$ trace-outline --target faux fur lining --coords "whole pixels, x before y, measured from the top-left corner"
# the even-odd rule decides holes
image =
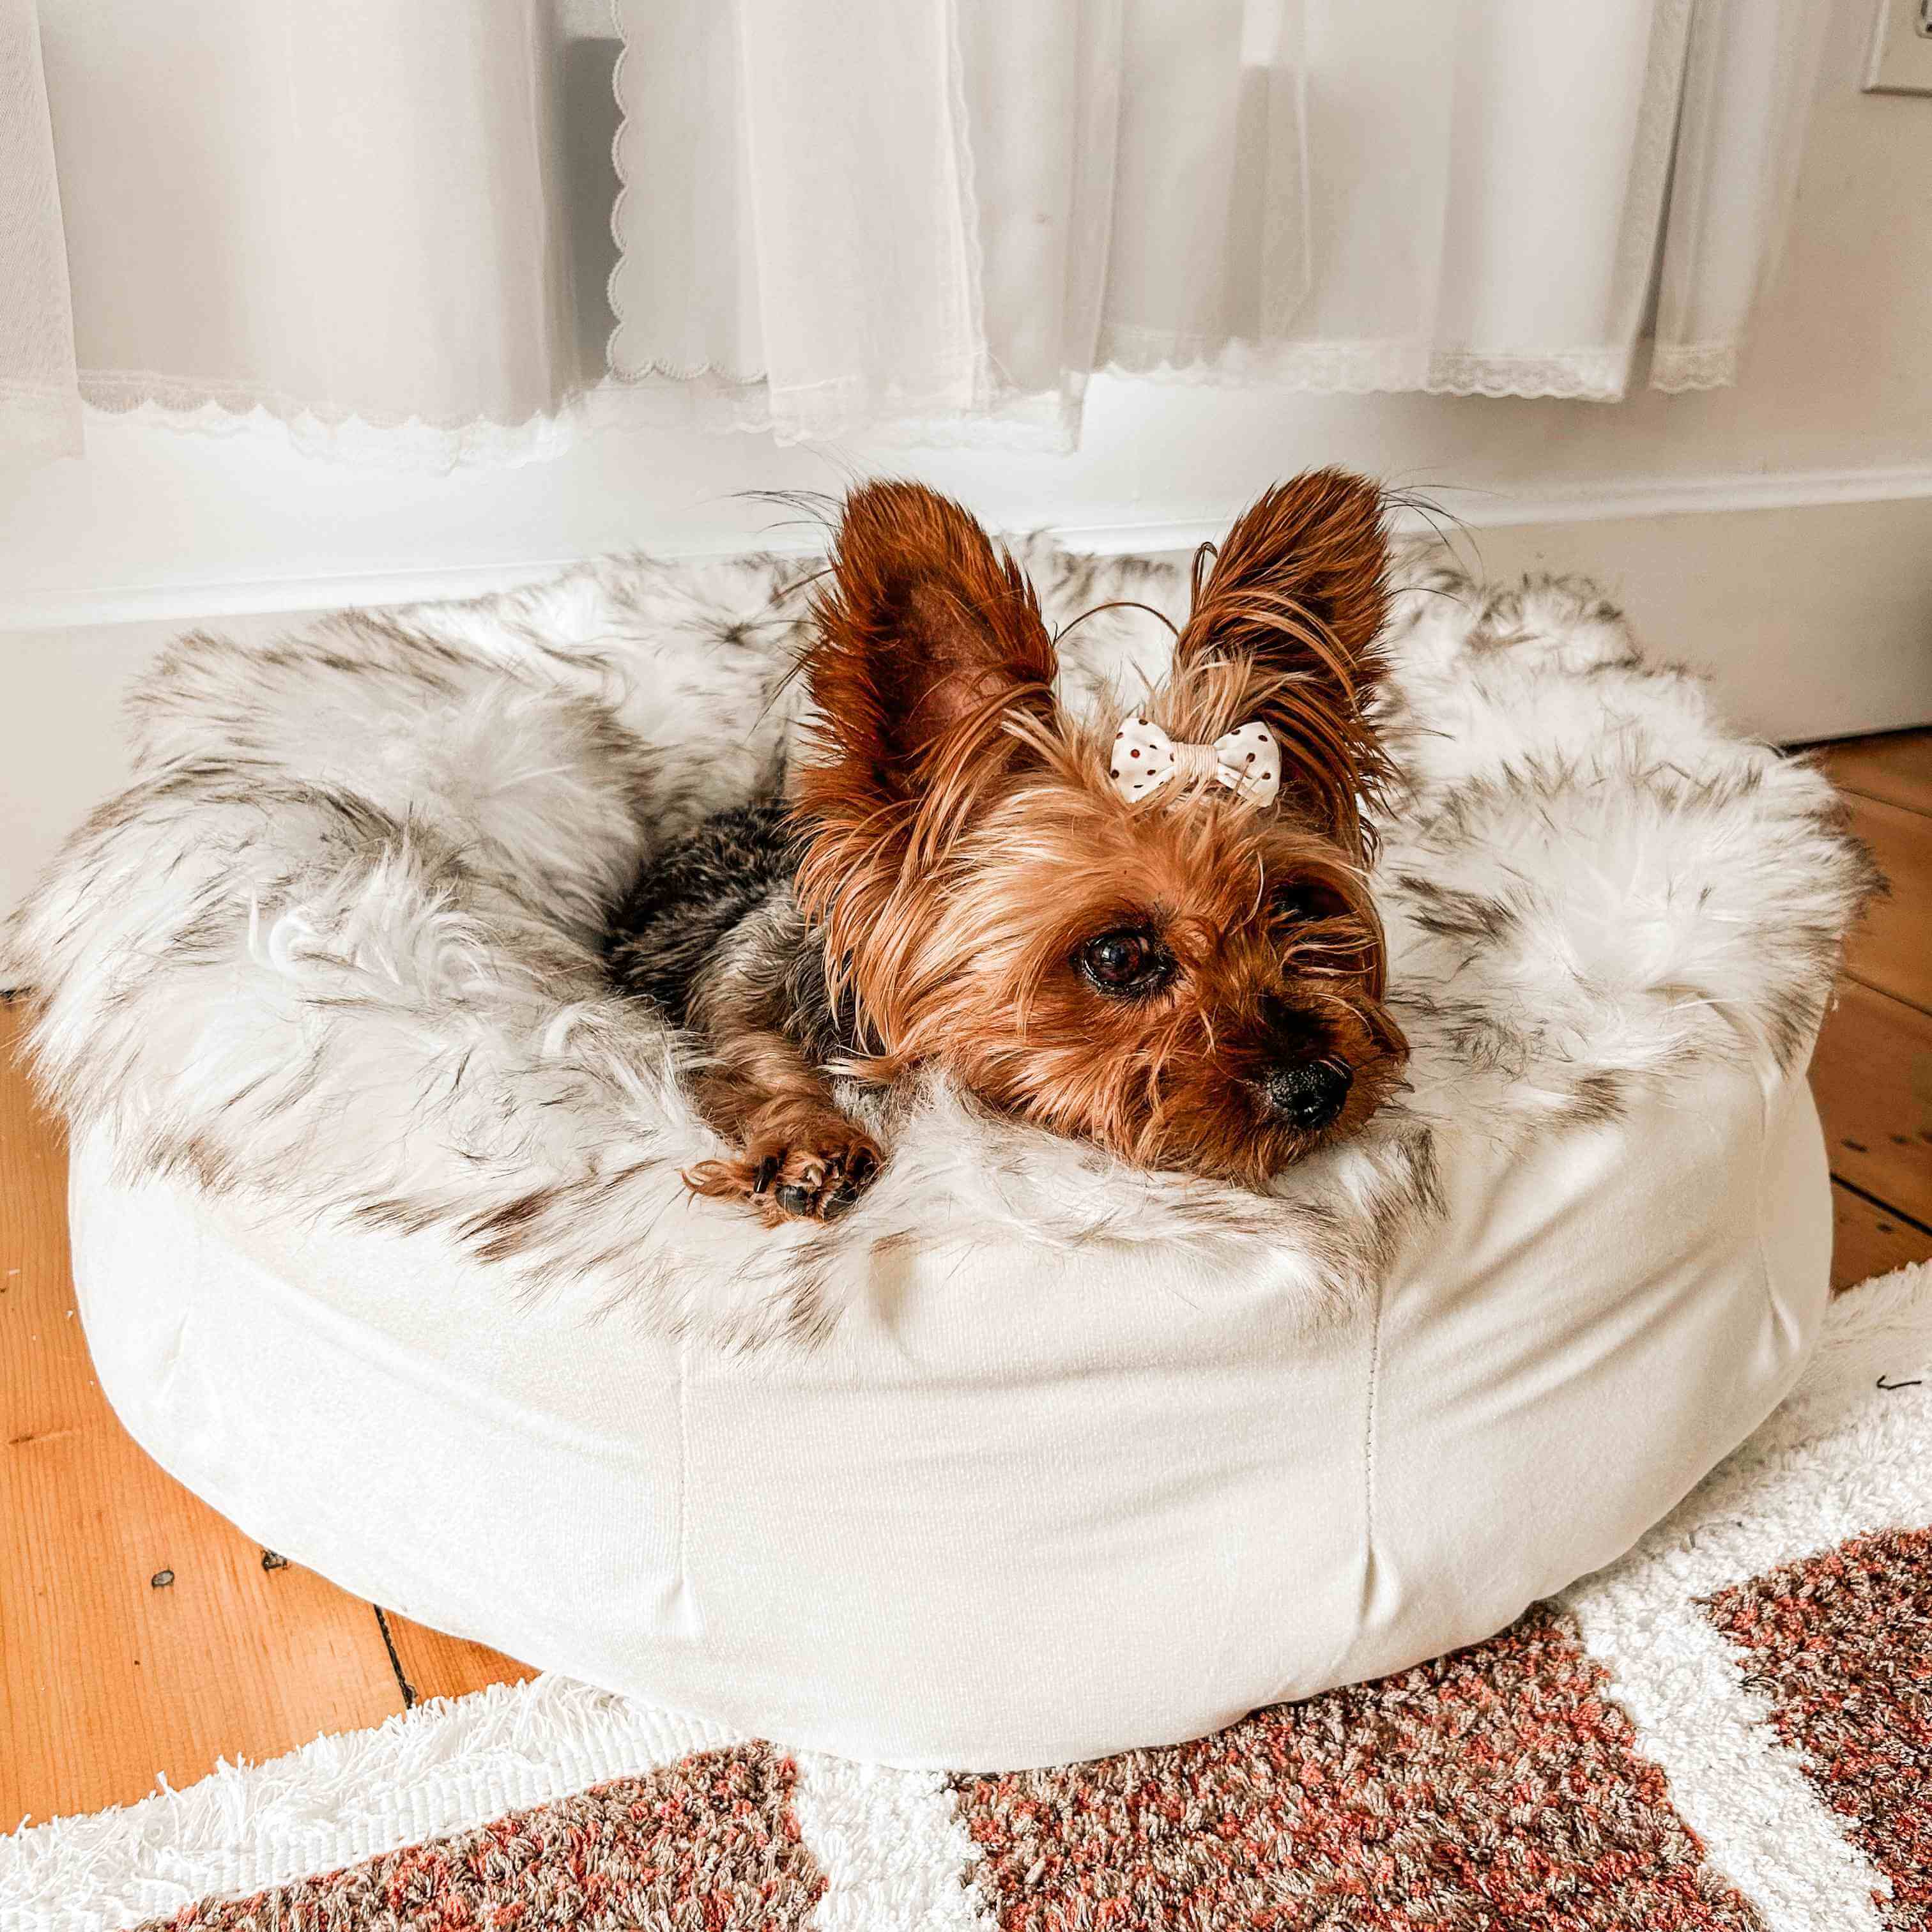
[[[823,1333],[884,1255],[1000,1242],[1175,1245],[1228,1268],[1292,1257],[1296,1315],[1315,1322],[1355,1309],[1402,1240],[1442,1208],[1437,1176],[1445,1138],[1474,1134],[1514,1146],[1601,1124],[1715,1061],[1749,1064],[1768,1080],[1802,1062],[1830,995],[1844,933],[1875,878],[1816,770],[1726,732],[1692,676],[1642,660],[1621,616],[1588,584],[1548,579],[1488,590],[1422,556],[1405,564],[1386,640],[1395,670],[1385,726],[1400,764],[1402,799],[1383,832],[1377,891],[1390,933],[1392,1001],[1414,1049],[1408,1090],[1358,1139],[1290,1171],[1265,1195],[1120,1168],[1088,1148],[997,1120],[940,1088],[901,1097],[881,1179],[839,1222],[766,1232],[729,1208],[687,1198],[680,1170],[716,1149],[682,1089],[682,1046],[644,1006],[610,995],[596,952],[604,911],[654,848],[718,808],[781,785],[799,722],[802,569],[775,559],[694,567],[613,560],[534,590],[462,604],[332,616],[264,651],[205,633],[178,642],[134,696],[136,780],[76,833],[17,919],[14,956],[34,989],[38,1073],[76,1126],[107,1126],[124,1174],[185,1174],[245,1211],[321,1215],[458,1240],[524,1288],[589,1276],[636,1319],[744,1342]],[[1182,614],[1183,586],[1165,566],[1068,556],[1037,540],[1023,548],[1050,622],[1126,598]],[[1109,609],[1066,639],[1061,682],[1073,703],[1162,670],[1170,634],[1144,612]]]

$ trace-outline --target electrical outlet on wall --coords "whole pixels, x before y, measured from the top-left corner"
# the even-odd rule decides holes
[[[1932,95],[1932,0],[1880,0],[1872,50],[1863,92]]]

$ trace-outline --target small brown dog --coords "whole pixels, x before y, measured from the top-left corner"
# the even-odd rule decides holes
[[[694,1189],[754,1204],[768,1220],[836,1214],[857,1196],[882,1157],[875,1142],[836,1103],[836,1075],[889,1083],[920,1067],[940,1069],[994,1109],[1106,1148],[1124,1160],[1253,1185],[1362,1124],[1396,1085],[1408,1049],[1384,1004],[1384,938],[1364,878],[1370,840],[1360,814],[1388,776],[1366,708],[1378,678],[1387,556],[1381,493],[1360,478],[1322,470],[1268,491],[1196,565],[1192,602],[1167,683],[1134,713],[1076,719],[1055,701],[1056,651],[1022,573],[959,506],[919,485],[880,482],[847,501],[805,667],[819,718],[790,808],[776,801],[722,814],[653,864],[616,920],[610,958],[620,982],[657,1000],[706,1048],[696,1089],[700,1111],[739,1153],[694,1169]]]

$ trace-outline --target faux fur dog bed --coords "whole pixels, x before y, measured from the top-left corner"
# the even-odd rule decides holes
[[[502,599],[329,618],[266,652],[198,635],[172,650],[135,702],[139,780],[80,832],[21,919],[16,962],[37,994],[39,1066],[74,1125],[76,1275],[103,1386],[140,1440],[251,1533],[378,1600],[540,1663],[771,1736],[898,1762],[1010,1768],[1197,1734],[1258,1704],[1389,1670],[1500,1628],[1528,1601],[1616,1555],[1763,1416],[1798,1372],[1823,1306],[1830,1213],[1804,1066],[1868,872],[1816,772],[1725,733],[1693,678],[1642,662],[1617,612],[1574,583],[1483,591],[1452,572],[1412,563],[1396,604],[1390,734],[1405,775],[1377,874],[1409,1085],[1360,1138],[1288,1172],[1269,1196],[1127,1169],[930,1090],[895,1126],[882,1175],[844,1219],[776,1230],[686,1192],[680,1172],[716,1150],[680,1086],[680,1048],[646,1006],[611,996],[598,959],[602,920],[647,853],[720,806],[780,785],[797,724],[801,566],[765,560],[700,568],[615,562]],[[1025,559],[1053,620],[1124,596],[1174,608],[1182,586],[1164,566],[1070,558],[1034,544]],[[1064,680],[1074,697],[1159,666],[1168,634],[1142,612],[1106,610],[1066,640]]]

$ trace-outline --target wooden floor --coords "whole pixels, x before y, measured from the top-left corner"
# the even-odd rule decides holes
[[[527,1672],[507,1658],[386,1614],[255,1546],[149,1462],[121,1429],[101,1396],[74,1310],[66,1245],[64,1148],[59,1129],[35,1108],[14,1054],[18,1012],[0,1010],[0,1827],[138,1799],[162,1776],[178,1787],[207,1773],[218,1757],[263,1759],[327,1732],[372,1725],[420,1698],[454,1695]],[[1812,1072],[1831,1151],[1837,1222],[1834,1279],[1841,1286],[1932,1253],[1932,730],[1857,741],[1822,754],[1894,890],[1854,938],[1840,999],[1825,1027]]]
[[[1844,790],[1855,831],[1871,850],[1892,888],[1852,936],[1838,1003],[1825,1023],[1810,1071],[1833,1169],[1835,1228],[1834,1279],[1841,1288],[1910,1262],[1932,1258],[1932,730],[1850,741],[1820,752],[1820,760]]]

